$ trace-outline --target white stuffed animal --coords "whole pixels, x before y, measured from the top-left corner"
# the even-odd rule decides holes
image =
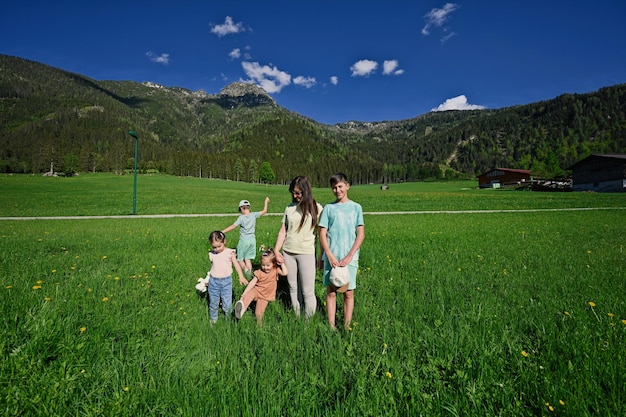
[[[198,291],[202,292],[206,292],[208,287],[210,278],[210,275],[207,271],[207,274],[205,278],[198,278],[198,282],[195,287]]]

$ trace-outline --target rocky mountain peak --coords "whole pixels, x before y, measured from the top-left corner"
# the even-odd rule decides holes
[[[222,95],[227,95],[237,97],[248,95],[256,95],[265,96],[270,99],[272,98],[266,93],[266,91],[254,84],[240,81],[238,81],[228,85],[221,90],[219,94]]]
[[[254,84],[239,81],[228,85],[221,90],[215,101],[221,106],[225,108],[232,108],[238,105],[244,105],[249,107],[253,107],[261,105],[276,105],[276,104],[270,95],[261,88]]]

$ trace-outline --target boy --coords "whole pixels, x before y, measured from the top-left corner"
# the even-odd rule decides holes
[[[325,206],[322,212],[319,223],[319,235],[321,248],[323,253],[322,258],[324,262],[324,283],[327,287],[326,304],[329,323],[331,328],[335,329],[336,303],[337,292],[344,292],[344,325],[346,329],[350,328],[354,306],[354,291],[356,287],[356,277],[358,268],[359,250],[365,236],[363,214],[361,205],[348,199],[350,184],[344,173],[337,173],[330,177],[330,185],[336,201]],[[348,285],[340,288],[335,287],[331,281],[331,270],[336,267],[347,267],[350,276]]]
[[[240,226],[240,238],[237,247],[237,260],[243,270],[245,275],[250,276],[252,269],[252,265],[251,261],[256,258],[256,238],[255,233],[256,219],[266,214],[268,209],[269,200],[266,196],[263,210],[259,212],[251,212],[250,204],[248,200],[241,200],[238,209],[241,214],[234,223],[226,228],[221,232],[226,233]]]

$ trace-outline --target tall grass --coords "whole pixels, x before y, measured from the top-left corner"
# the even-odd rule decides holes
[[[193,286],[208,270],[206,234],[231,224],[234,217],[200,218],[0,221],[0,313],[2,317],[0,376],[0,412],[6,415],[128,415],[265,415],[444,416],[625,415],[626,334],[624,210],[595,211],[366,215],[366,239],[362,249],[353,328],[331,332],[324,317],[324,291],[319,274],[316,286],[320,312],[308,321],[294,317],[286,302],[285,283],[281,281],[279,299],[268,307],[262,327],[257,326],[251,310],[239,322],[223,317],[211,328],[205,299],[197,295]],[[259,218],[257,233],[258,244],[273,245],[280,221],[276,215]],[[407,191],[451,202],[449,194],[463,191],[439,189],[425,190],[406,184]],[[519,198],[518,206],[536,206],[536,194],[503,192],[504,199]],[[233,201],[249,197],[250,188],[224,188],[223,196]],[[369,210],[368,191],[353,186],[351,196]],[[602,206],[619,206],[620,195],[611,195]],[[238,239],[236,232],[228,234],[228,245],[234,248]],[[235,299],[244,289],[235,283]],[[42,206],[38,214],[56,210]],[[168,185],[180,179],[165,179]]]

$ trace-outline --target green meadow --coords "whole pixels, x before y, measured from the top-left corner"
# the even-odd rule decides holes
[[[260,211],[265,195],[271,198],[269,214],[257,222],[257,244],[273,246],[280,223],[280,214],[290,199],[286,185],[270,186],[194,178],[143,176],[138,177],[137,216],[132,213],[133,177],[97,174],[68,178],[49,178],[22,175],[0,176],[0,355],[0,414],[10,416],[437,416],[626,416],[626,194],[544,193],[503,190],[477,190],[475,181],[393,184],[384,192],[379,185],[352,186],[350,197],[364,206],[367,237],[362,247],[353,327],[331,332],[325,318],[325,292],[319,271],[317,280],[318,314],[307,321],[290,312],[285,281],[280,281],[278,299],[268,307],[262,327],[257,325],[250,309],[240,321],[222,316],[213,327],[209,323],[206,299],[193,288],[209,268],[207,234],[233,224],[239,199],[248,199]],[[330,189],[314,189],[316,198],[323,204],[332,200]],[[229,232],[227,246],[236,247],[239,231]],[[83,216],[87,218],[45,219],[52,216]],[[234,282],[235,299],[244,289]],[[155,217],[183,213],[189,217]]]

